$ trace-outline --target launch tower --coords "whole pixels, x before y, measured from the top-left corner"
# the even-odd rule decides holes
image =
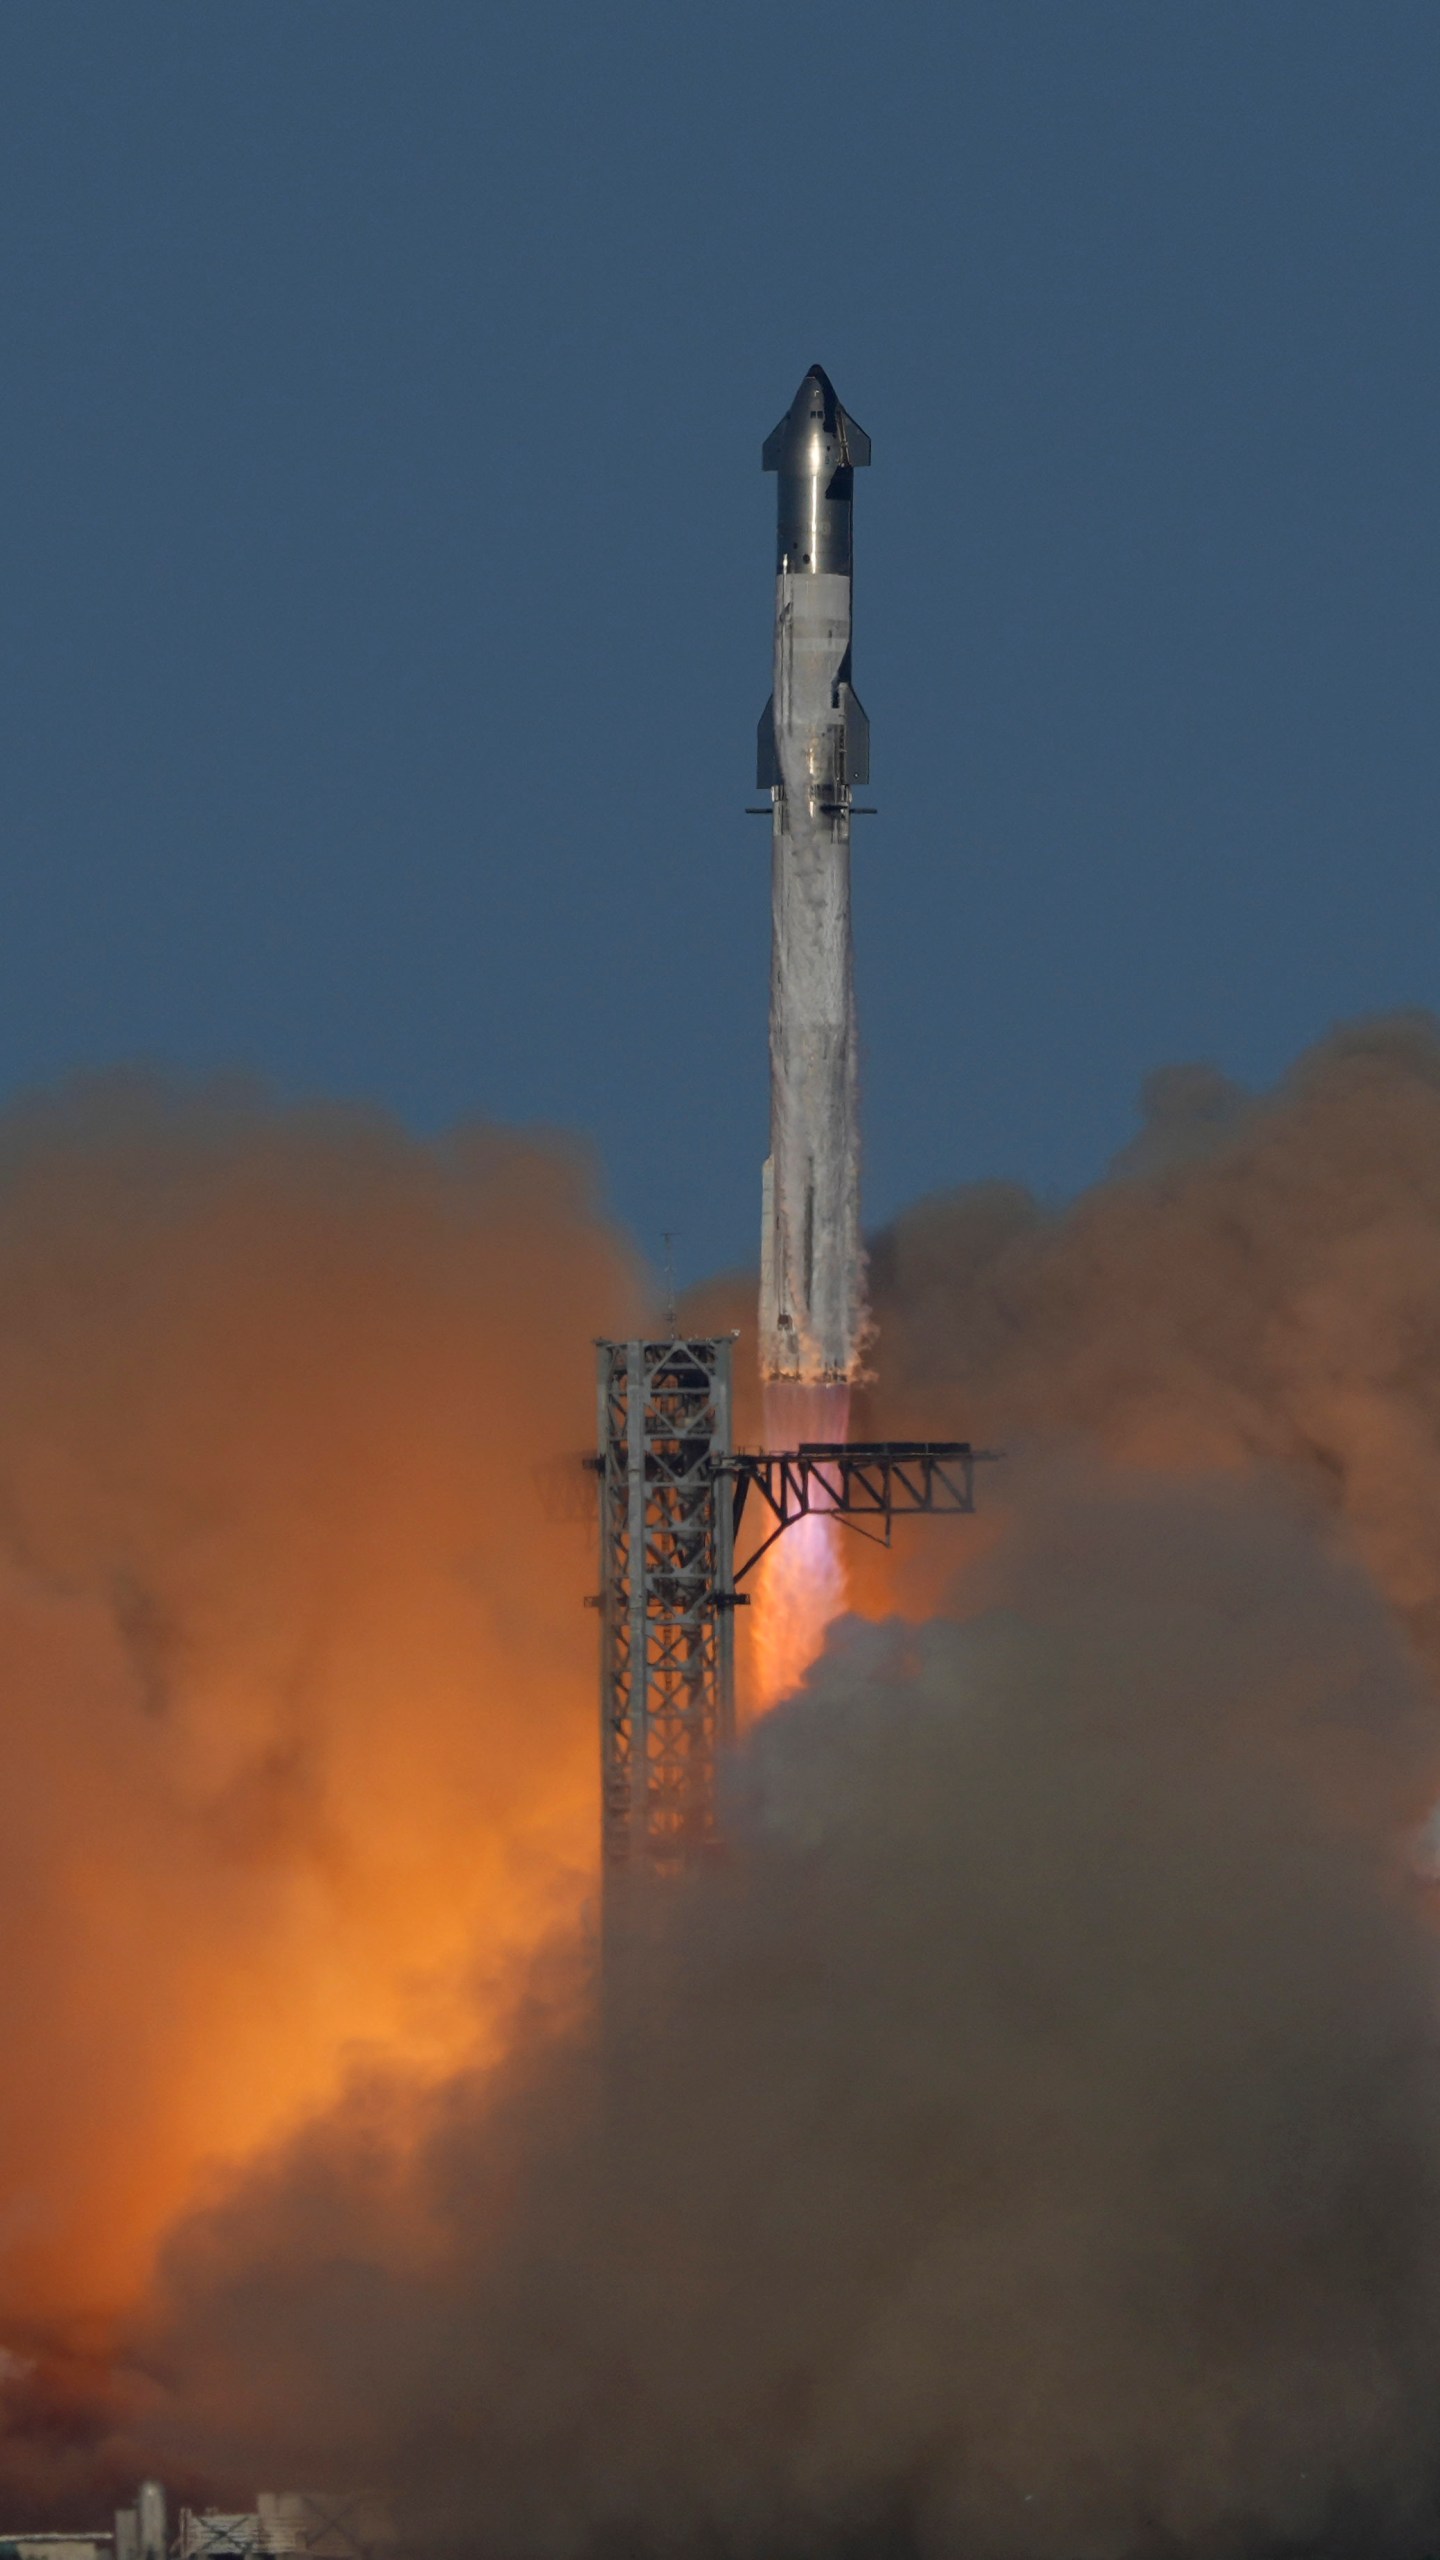
[[[608,1887],[627,1874],[665,1875],[703,1855],[715,1845],[717,1761],[734,1732],[732,1507],[721,1495],[721,1466],[730,1449],[730,1336],[600,1342],[598,1346],[598,1473],[601,1544],[602,1784],[604,1854]]]
[[[602,1846],[607,1921],[626,1886],[679,1876],[714,1854],[718,1844],[717,1783],[723,1753],[734,1737],[733,1612],[749,1600],[737,1587],[784,1531],[817,1512],[871,1528],[887,1544],[895,1517],[973,1512],[975,1465],[989,1455],[961,1442],[808,1443],[788,1451],[735,1451],[730,1440],[732,1335],[598,1343],[598,1484],[600,1540]],[[758,1522],[760,1530],[737,1565],[735,1536],[742,1522]]]

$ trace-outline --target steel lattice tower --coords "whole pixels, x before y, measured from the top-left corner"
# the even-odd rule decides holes
[[[721,1463],[730,1455],[730,1337],[602,1342],[598,1346],[598,1448],[602,1637],[602,1847],[607,1904],[621,1881],[674,1875],[712,1850],[716,1840],[716,1763],[734,1731],[732,1505]]]
[[[733,1451],[731,1437],[731,1335],[598,1343],[598,1448],[601,1590],[602,1917],[611,2026],[641,2018],[654,1998],[672,1893],[647,1890],[696,1872],[720,1846],[720,1763],[734,1736],[733,1611],[743,1600],[735,1587],[785,1531],[810,1513],[873,1524],[887,1545],[895,1518],[973,1512],[975,1463],[992,1455],[962,1442],[803,1443],[789,1451]],[[735,1539],[742,1517],[751,1528],[746,1557],[736,1566]]]

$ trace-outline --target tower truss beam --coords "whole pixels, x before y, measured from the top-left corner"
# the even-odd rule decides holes
[[[731,1337],[664,1339],[598,1343],[598,1455],[601,1556],[602,1751],[602,1856],[607,1881],[679,1872],[715,1845],[718,1760],[734,1728],[732,1502],[724,1465],[730,1454]]]
[[[720,1463],[732,1483],[731,1532],[736,1538],[752,1493],[774,1524],[735,1572],[738,1583],[783,1532],[812,1511],[848,1520],[875,1519],[883,1522],[883,1542],[888,1544],[895,1517],[968,1514],[974,1512],[974,1468],[994,1455],[960,1441],[890,1441],[866,1443],[802,1443],[795,1451],[738,1453]]]

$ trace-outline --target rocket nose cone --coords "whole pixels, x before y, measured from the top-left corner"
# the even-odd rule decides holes
[[[761,457],[766,470],[810,471],[833,470],[838,461],[869,463],[869,441],[842,408],[831,380],[819,364],[808,369],[784,417],[765,443]]]
[[[786,412],[764,447],[763,458],[765,468],[814,473],[833,464],[838,455],[837,404],[832,386],[821,368],[814,366],[804,376]]]
[[[838,402],[832,383],[822,367],[813,364],[802,381],[789,410],[791,419],[802,428],[816,422],[833,431]]]

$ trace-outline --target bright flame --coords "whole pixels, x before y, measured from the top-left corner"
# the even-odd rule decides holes
[[[846,1577],[838,1522],[815,1510],[783,1534],[762,1562],[752,1641],[757,1711],[763,1712],[792,1692],[822,1649],[827,1626],[846,1606]],[[793,1449],[809,1441],[840,1442],[848,1435],[849,1387],[773,1380],[764,1387],[765,1442],[770,1449]]]
[[[795,1690],[822,1649],[826,1627],[845,1607],[845,1573],[839,1550],[840,1528],[833,1518],[814,1512],[787,1532],[763,1561],[754,1635],[757,1707],[764,1711]]]

